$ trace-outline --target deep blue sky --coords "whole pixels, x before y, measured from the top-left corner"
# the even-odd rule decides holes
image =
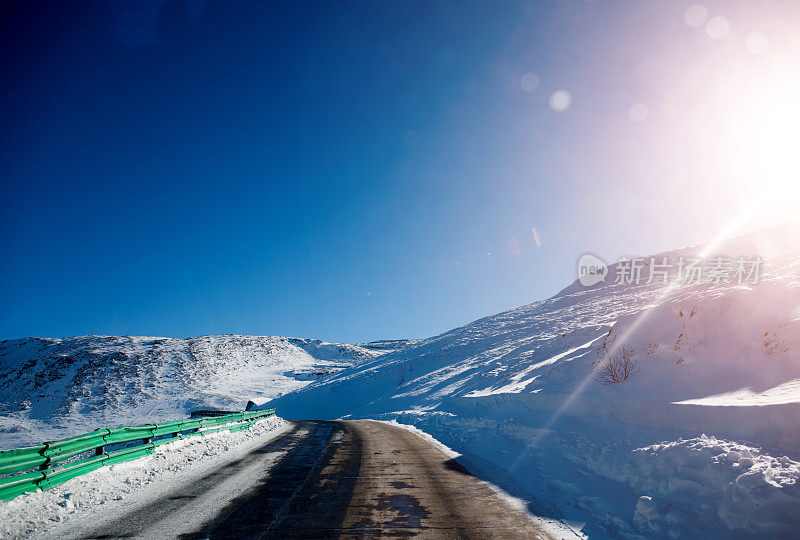
[[[663,135],[696,107],[673,82],[699,70],[697,58],[736,60],[746,32],[771,24],[726,3],[706,3],[710,13],[727,9],[732,29],[725,46],[683,21],[689,2],[594,1],[530,2],[234,2],[169,0],[165,2],[13,2],[3,8],[0,48],[2,63],[0,153],[3,195],[0,204],[0,338],[109,334],[185,336],[224,333],[291,335],[346,342],[432,335],[477,318],[552,295],[574,279],[575,259],[587,249],[610,258],[679,247],[709,239],[735,212],[720,181],[702,188],[676,164],[697,159],[696,150],[682,146],[680,133]],[[561,113],[550,109],[549,96],[560,88],[571,92],[571,106]],[[632,123],[627,111],[634,103],[648,104],[647,120]],[[520,82],[530,72],[540,83],[531,93]],[[713,194],[723,206],[704,207]],[[533,227],[540,232],[541,248],[534,242]]]

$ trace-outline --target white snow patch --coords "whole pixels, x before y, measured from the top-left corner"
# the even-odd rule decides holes
[[[684,527],[683,535],[693,534],[689,523],[719,518],[730,529],[739,529],[764,537],[787,537],[795,535],[800,528],[800,463],[785,457],[776,458],[750,446],[705,436],[657,444],[635,450],[629,465],[617,471],[628,485],[642,493],[633,520],[639,530],[661,535],[675,534],[678,527]]]
[[[756,406],[777,405],[795,403],[800,403],[800,379],[796,379],[757,393],[750,388],[743,388],[738,390],[695,399],[691,399],[675,402],[677,404],[715,406]]]

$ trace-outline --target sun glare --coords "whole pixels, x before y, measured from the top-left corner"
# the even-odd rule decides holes
[[[796,218],[796,209],[800,203],[800,153],[797,142],[800,125],[800,73],[797,64],[788,57],[778,57],[762,62],[743,47],[742,54],[752,59],[749,63],[743,60],[734,71],[730,65],[714,71],[711,80],[716,79],[719,89],[706,96],[705,109],[710,112],[701,118],[695,127],[698,131],[697,143],[703,146],[708,165],[725,172],[726,188],[740,204],[738,211],[757,201],[760,209],[755,218],[773,218],[780,221]]]
[[[734,148],[735,155],[731,158],[736,160],[743,175],[742,179],[749,185],[747,191],[753,190],[762,194],[767,202],[766,211],[774,211],[779,207],[795,208],[800,202],[800,153],[797,142],[800,125],[800,84],[795,85],[785,85],[764,91],[760,96],[753,100],[750,110],[746,110],[737,129],[739,141]]]

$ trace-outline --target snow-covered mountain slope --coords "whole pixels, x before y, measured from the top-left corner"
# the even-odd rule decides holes
[[[759,279],[739,282],[732,273],[718,282],[675,284],[676,280],[613,284],[619,265],[610,265],[609,280],[587,289],[577,281],[552,298],[480,320],[351,368],[273,401],[285,418],[368,417],[416,425],[459,452],[474,470],[528,501],[533,511],[568,522],[577,531],[600,537],[656,536],[733,537],[756,534],[791,537],[800,529],[800,260],[800,227],[788,226],[704,247],[688,248],[655,256],[658,262],[692,256],[763,257]]]
[[[405,339],[398,339],[394,340],[379,340],[357,344],[360,346],[369,349],[384,352],[392,352],[408,346],[413,345],[419,342],[419,340]]]
[[[270,399],[308,384],[313,380],[377,356],[380,352],[356,346],[293,338],[225,335],[180,339],[145,337],[84,336],[63,339],[29,338],[0,341],[0,449],[73,435],[104,426],[145,423],[183,417],[193,409],[214,408],[242,410],[249,398]]]

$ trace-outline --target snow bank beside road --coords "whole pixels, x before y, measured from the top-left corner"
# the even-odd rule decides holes
[[[633,490],[647,494],[640,497],[633,520],[639,530],[664,535],[677,532],[676,525],[686,521],[686,514],[693,515],[693,521],[721,519],[729,529],[739,529],[762,536],[774,537],[792,537],[800,528],[800,463],[786,457],[776,458],[746,445],[703,436],[698,438],[656,444],[635,450],[628,463],[621,468],[608,469],[605,474],[617,476]],[[683,535],[690,535],[692,531],[684,531]]]
[[[262,445],[272,438],[288,429],[290,424],[282,419],[272,416],[258,421],[249,429],[234,433],[221,431],[200,437],[194,437],[157,447],[152,455],[133,461],[102,468],[71,480],[50,490],[27,493],[7,502],[0,502],[0,538],[19,538],[47,534],[56,526],[79,519],[85,519],[95,512],[122,511],[129,497],[140,496],[155,499],[176,482],[185,480],[236,459]]]

